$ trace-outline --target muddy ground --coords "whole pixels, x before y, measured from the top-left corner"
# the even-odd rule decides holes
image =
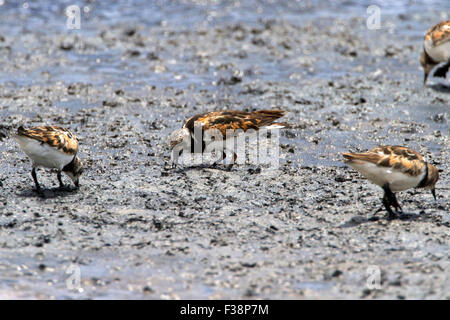
[[[41,0],[26,8],[3,4],[0,46],[0,298],[53,299],[304,299],[314,298],[349,299],[450,299],[449,266],[449,120],[450,80],[432,79],[425,88],[419,59],[424,31],[435,23],[448,18],[449,2],[440,1],[381,8],[381,29],[368,30],[365,1],[350,1],[341,6],[323,1],[305,4],[257,2],[256,7],[232,2],[167,2],[149,8],[136,0],[136,8],[104,8],[94,2],[82,2],[81,30],[66,30],[63,6],[46,8]],[[244,164],[227,171],[220,168],[170,168],[167,135],[181,126],[184,119],[198,112],[225,108],[247,110],[278,107],[290,112],[283,120],[293,125],[282,133],[280,141],[280,167],[275,170]],[[382,191],[342,163],[340,153],[349,150],[365,150],[380,144],[403,144],[420,152],[440,169],[437,206],[429,192],[418,189],[397,194],[406,214],[402,219],[388,221],[382,212],[371,218],[381,204]],[[44,198],[34,194],[29,161],[9,134],[20,125],[55,124],[69,128],[80,137],[80,156],[87,166],[78,192],[57,191],[56,175],[46,170],[38,170],[39,179],[46,188]]]

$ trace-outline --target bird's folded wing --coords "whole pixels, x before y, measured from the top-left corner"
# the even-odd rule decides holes
[[[203,130],[217,129],[225,136],[227,130],[236,130],[240,129],[245,132],[250,129],[258,130],[261,127],[275,124],[275,120],[283,116],[286,112],[279,110],[261,110],[254,112],[232,111],[223,111],[211,112],[194,116],[187,120],[184,126],[193,132],[195,125],[201,125]]]
[[[42,143],[48,144],[49,146],[54,147],[62,151],[67,154],[76,155],[78,151],[78,141],[77,137],[67,130],[61,127],[55,126],[43,126],[27,129],[22,128],[24,127],[19,127],[17,135],[26,137],[34,139]]]

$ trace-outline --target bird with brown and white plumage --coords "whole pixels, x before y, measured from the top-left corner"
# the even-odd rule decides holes
[[[21,125],[13,136],[18,143],[21,149],[25,152],[32,162],[32,175],[37,191],[41,193],[41,188],[38,182],[36,172],[36,168],[41,167],[58,169],[57,177],[61,188],[64,188],[61,175],[62,172],[69,176],[77,188],[79,187],[79,178],[83,172],[83,165],[81,161],[77,156],[79,143],[77,137],[67,129],[57,126],[39,126],[26,129]]]
[[[436,201],[435,186],[439,178],[438,168],[426,162],[420,154],[409,148],[402,146],[380,146],[363,153],[342,153],[345,159],[345,163],[359,172],[370,181],[379,186],[384,190],[383,204],[389,214],[389,218],[394,218],[398,216],[390,209],[393,205],[396,213],[403,211],[397,200],[393,192],[406,190],[412,188],[421,188],[430,189]]]

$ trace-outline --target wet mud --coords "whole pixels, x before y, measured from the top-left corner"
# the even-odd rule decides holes
[[[381,29],[369,30],[366,24],[366,1],[349,1],[340,5],[328,1],[275,4],[259,0],[254,6],[238,2],[133,2],[135,7],[84,2],[80,31],[66,29],[63,5],[48,7],[40,0],[26,8],[5,4],[0,14],[0,200],[0,298],[53,299],[313,299],[450,299],[449,268],[449,121],[450,80],[432,78],[425,88],[419,60],[424,32],[450,12],[448,0],[381,7]],[[282,120],[292,125],[281,133],[279,169],[271,169],[242,164],[229,171],[205,167],[171,169],[167,136],[193,114],[226,108],[244,110],[280,108],[289,112]],[[414,148],[440,169],[436,204],[430,192],[415,188],[397,194],[405,212],[401,219],[388,221],[383,211],[373,216],[381,204],[382,190],[343,164],[341,152],[365,150],[381,144],[398,144]],[[41,169],[37,171],[45,196],[40,198],[33,190],[30,162],[9,135],[20,125],[54,124],[69,128],[80,137],[80,158],[87,164],[78,192],[59,191],[55,173]]]

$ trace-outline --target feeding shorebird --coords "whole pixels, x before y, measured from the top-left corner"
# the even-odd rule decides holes
[[[78,140],[76,136],[68,130],[58,126],[42,126],[26,129],[20,126],[17,132],[14,136],[20,147],[27,155],[30,159],[32,163],[32,176],[38,192],[42,192],[36,176],[36,167],[54,168],[58,170],[57,176],[61,190],[64,186],[62,181],[61,172],[69,176],[77,188],[79,187],[79,178],[83,171],[83,165],[81,161],[77,156],[78,148]]]
[[[205,134],[214,130],[222,135],[222,147],[226,139],[230,137],[230,133],[241,131],[246,132],[251,129],[257,131],[263,128],[267,129],[284,128],[288,126],[287,124],[274,122],[285,115],[285,111],[279,110],[262,110],[251,112],[228,110],[223,111],[216,111],[199,114],[192,117],[186,120],[182,128],[175,131],[170,135],[169,140],[170,148],[173,152],[175,147],[181,145],[185,141],[190,142],[190,153],[205,151],[206,144],[203,139]],[[201,137],[197,138],[195,135],[195,126],[201,127]],[[225,158],[226,154],[224,150],[221,161]],[[233,162],[237,156],[233,151]]]
[[[420,58],[420,62],[424,70],[424,84],[425,84],[430,73],[434,67],[440,63],[447,63],[437,69],[434,73],[434,77],[441,77],[445,78],[450,66],[450,21],[444,21],[432,27],[425,35],[423,45],[423,51]]]
[[[421,188],[430,189],[436,201],[435,185],[439,178],[438,171],[436,167],[426,162],[420,154],[409,148],[401,146],[380,146],[363,153],[342,153],[345,159],[347,164],[358,171],[369,180],[379,186],[384,190],[383,204],[389,214],[389,218],[394,218],[398,216],[390,209],[392,205],[397,213],[403,211],[397,200],[393,192],[406,190],[412,188]]]

